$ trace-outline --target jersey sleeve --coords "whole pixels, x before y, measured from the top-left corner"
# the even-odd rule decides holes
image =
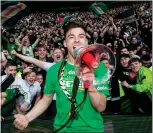
[[[44,62],[43,69],[47,72],[51,66],[53,66],[55,63]]]

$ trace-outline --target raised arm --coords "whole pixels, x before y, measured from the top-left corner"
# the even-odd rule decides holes
[[[38,44],[40,40],[40,35],[37,35],[37,39],[36,40],[32,45],[32,49],[36,49],[35,48]]]
[[[12,54],[16,56],[22,60],[24,60],[26,62],[31,63],[42,69],[44,69],[44,65],[46,62],[41,61],[32,57],[23,55],[18,53],[14,50],[10,52],[12,53],[10,54]]]

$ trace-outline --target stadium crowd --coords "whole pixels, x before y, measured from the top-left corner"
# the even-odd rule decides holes
[[[2,116],[9,116],[16,113],[25,114],[42,98],[46,75],[47,71],[51,66],[60,61],[67,56],[67,49],[64,47],[63,42],[65,38],[63,29],[66,24],[73,21],[81,23],[86,27],[87,33],[86,35],[90,44],[94,44],[99,43],[108,46],[113,52],[116,58],[116,69],[111,79],[110,90],[111,95],[107,100],[107,106],[105,112],[120,113],[131,113],[142,114],[147,113],[151,114],[152,110],[152,6],[150,2],[139,2],[139,3],[127,5],[119,7],[110,8],[107,13],[97,16],[90,11],[76,11],[71,12],[67,11],[63,12],[51,12],[47,11],[43,12],[35,12],[19,20],[14,28],[14,32],[7,31],[4,27],[1,27],[1,76],[2,82],[9,74],[13,74],[15,79],[9,88],[5,91],[7,95],[5,101],[2,106]],[[126,24],[123,20],[117,19],[114,17],[130,8],[134,8],[136,15],[135,23]],[[56,93],[53,99],[53,101],[47,110],[42,116],[56,116]],[[75,14],[74,16],[70,18],[64,25],[59,22],[59,18],[70,15]],[[105,65],[109,64],[109,58],[104,60]],[[50,78],[54,78],[51,75]],[[21,88],[17,87],[21,85]]]

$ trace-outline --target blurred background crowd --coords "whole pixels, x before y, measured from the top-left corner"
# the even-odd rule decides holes
[[[86,27],[89,44],[94,44],[99,43],[108,46],[113,52],[116,58],[116,69],[111,79],[110,90],[111,96],[108,100],[107,108],[105,112],[120,113],[131,113],[142,114],[147,113],[151,114],[152,106],[152,2],[121,2],[111,5],[106,13],[99,15],[95,15],[89,8],[81,10],[73,7],[73,10],[60,10],[60,9],[53,11],[46,10],[42,11],[34,11],[19,19],[13,27],[9,28],[5,24],[1,28],[1,80],[5,79],[8,74],[14,74],[15,80],[11,85],[15,89],[17,85],[21,85],[27,89],[20,91],[21,95],[19,97],[11,88],[11,92],[7,88],[6,93],[13,93],[12,99],[7,97],[2,107],[2,116],[8,116],[17,113],[27,113],[42,97],[46,73],[49,67],[54,63],[61,61],[66,56],[67,52],[63,45],[64,38],[64,26],[69,22],[75,21],[82,24]],[[54,101],[43,115],[46,116],[55,116],[56,112],[56,97],[54,97]],[[126,19],[120,18],[121,14],[126,11],[134,11],[134,19],[130,22]],[[109,58],[102,61],[108,66],[109,64]],[[28,94],[24,96],[24,90]],[[36,4],[32,6],[38,6]],[[8,20],[10,24],[11,20]]]

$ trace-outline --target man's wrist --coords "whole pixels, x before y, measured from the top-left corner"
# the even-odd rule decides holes
[[[98,91],[88,90],[89,93],[94,93]]]
[[[129,88],[131,88],[132,90],[133,87],[134,86],[129,84],[128,87]]]
[[[90,92],[95,92],[93,93],[97,92],[97,88],[96,90],[95,86],[91,85],[91,87],[90,85],[87,91]]]
[[[28,122],[32,121],[30,119],[30,117],[27,113],[25,116],[25,117]]]
[[[25,116],[26,120],[29,122],[30,122],[29,118],[26,114]]]

